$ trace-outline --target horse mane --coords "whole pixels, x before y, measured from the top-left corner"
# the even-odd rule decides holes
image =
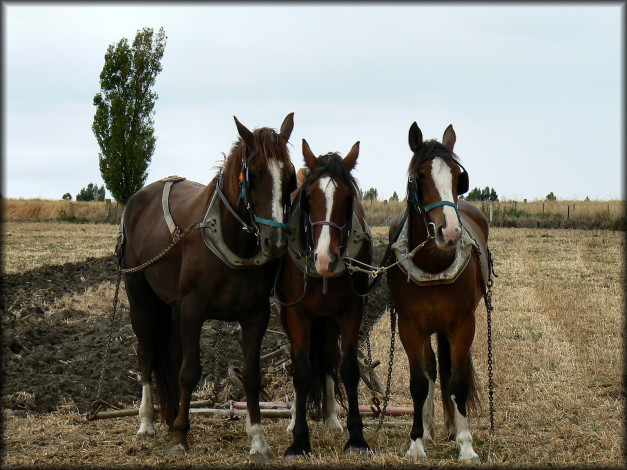
[[[254,144],[256,148],[259,152],[255,158],[262,158],[263,162],[268,163],[271,158],[283,163],[282,176],[287,176],[292,167],[286,142],[274,129],[263,127],[254,130],[253,134]],[[242,159],[245,155],[246,144],[240,136],[233,144],[229,153],[221,167],[216,179],[221,175],[223,176],[223,190],[227,198],[231,203],[235,203],[239,197],[239,177],[241,170]]]
[[[454,162],[455,164],[459,164],[459,157],[453,152],[448,149],[441,143],[434,139],[430,139],[423,142],[417,152],[415,152],[409,165],[408,174],[413,175],[417,174],[420,167],[427,160],[437,157],[443,158],[447,163]]]
[[[314,171],[310,173],[303,184],[303,187],[322,174],[328,172],[331,178],[336,181],[341,181],[348,185],[352,196],[355,197],[358,193],[358,183],[356,179],[343,163],[343,160],[339,153],[335,152],[330,152],[317,158],[317,162],[320,167]]]

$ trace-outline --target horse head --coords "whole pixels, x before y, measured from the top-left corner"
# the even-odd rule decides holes
[[[329,153],[316,158],[304,138],[302,150],[306,165],[310,173],[301,188],[300,199],[300,207],[309,219],[304,222],[310,224],[311,230],[310,242],[313,249],[314,262],[317,273],[321,275],[333,275],[336,268],[350,229],[353,213],[354,200],[357,193],[357,186],[356,182],[350,173],[355,166],[359,152],[359,142],[355,143],[344,159],[338,153]]]
[[[287,239],[285,218],[290,205],[290,192],[296,188],[295,170],[290,158],[287,144],[294,125],[292,112],[284,120],[278,134],[275,130],[263,127],[251,132],[234,117],[240,138],[238,144],[241,148],[241,159],[235,163],[239,168],[237,179],[232,179],[231,192],[239,195],[238,204],[241,200],[251,216],[252,224],[258,229],[259,241],[264,255],[273,258],[282,256],[287,248]]]
[[[409,132],[409,145],[414,154],[409,169],[408,200],[412,202],[417,212],[424,218],[428,233],[434,236],[437,246],[441,249],[452,249],[456,247],[462,233],[461,222],[457,205],[458,196],[468,191],[468,175],[453,151],[456,138],[452,125],[448,126],[444,132],[442,143],[433,140],[423,141],[421,131],[415,121],[411,126]]]

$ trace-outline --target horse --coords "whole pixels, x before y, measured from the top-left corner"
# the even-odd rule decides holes
[[[148,185],[133,195],[125,207],[122,223],[123,246],[120,261],[122,266],[149,265],[136,272],[125,273],[123,278],[130,305],[131,322],[138,341],[137,353],[142,385],[139,437],[154,436],[151,374],[156,382],[161,418],[174,433],[167,455],[184,454],[189,451],[188,442],[190,398],[201,374],[199,343],[202,324],[205,320],[238,321],[241,327],[243,356],[243,382],[247,399],[247,431],[251,439],[250,458],[256,462],[265,461],[274,455],[265,440],[259,407],[261,342],[269,321],[270,310],[269,297],[279,260],[287,249],[287,226],[284,222],[290,195],[296,185],[295,171],[290,159],[287,143],[293,128],[293,112],[284,119],[279,132],[265,127],[250,131],[234,117],[239,136],[214,179],[206,186],[182,179],[169,187],[161,181]],[[150,260],[172,241],[178,244],[152,265]],[[193,228],[184,239],[178,227],[170,227],[173,222]]]
[[[287,460],[310,454],[311,448],[307,418],[308,402],[324,420],[325,428],[329,430],[343,430],[337,416],[336,396],[344,404],[344,397],[339,382],[338,371],[344,386],[348,404],[347,427],[350,435],[343,451],[368,454],[370,448],[364,438],[358,401],[359,367],[357,357],[358,336],[363,314],[363,303],[358,294],[368,287],[368,277],[361,273],[351,275],[346,268],[344,257],[349,255],[368,264],[372,257],[371,235],[359,197],[357,184],[350,172],[356,166],[360,143],[356,142],[344,159],[338,153],[329,153],[316,158],[304,138],[302,150],[308,173],[302,184],[292,195],[293,204],[290,213],[289,222],[292,232],[288,238],[288,252],[279,271],[276,293],[281,293],[281,322],[291,344],[291,357],[293,364],[294,403],[292,407],[292,420],[287,430],[292,432],[293,442],[284,453]]]
[[[390,224],[389,236],[397,261],[388,271],[388,283],[398,320],[398,332],[408,358],[410,370],[410,391],[413,401],[414,415],[407,458],[425,459],[424,440],[434,438],[434,416],[433,393],[436,376],[436,358],[431,345],[431,335],[436,333],[440,379],[445,421],[449,439],[455,439],[459,448],[459,461],[480,462],[473,448],[466,411],[479,403],[476,381],[470,350],[475,331],[475,310],[484,292],[482,280],[489,277],[488,223],[481,211],[458,197],[468,190],[468,174],[453,151],[456,135],[451,124],[446,128],[441,143],[434,139],[423,141],[422,133],[415,121],[409,129],[409,145],[413,155],[408,170],[407,205]]]

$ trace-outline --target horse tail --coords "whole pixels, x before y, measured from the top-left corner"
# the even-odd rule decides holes
[[[308,407],[312,408],[315,418],[321,417],[322,399],[323,388],[325,383],[324,343],[322,339],[325,335],[325,329],[326,317],[317,317],[312,320],[310,336],[310,351],[309,355],[310,361],[310,385],[308,399]]]
[[[481,405],[478,390],[478,381],[477,374],[472,362],[472,358],[469,354],[467,367],[468,375],[467,373],[468,381],[468,394],[467,403],[468,411],[475,410],[481,410]]]
[[[156,385],[161,420],[171,429],[179,410],[179,373],[182,362],[182,348],[180,338],[179,319],[180,315],[168,307],[155,316],[155,336],[153,356],[153,379]]]
[[[339,349],[338,337],[339,333],[338,327],[332,323],[336,320],[331,316],[315,317],[311,324],[310,349],[310,365],[311,369],[310,384],[310,389],[308,399],[308,404],[313,408],[315,416],[321,416],[323,391],[326,386],[326,375],[330,376],[334,383],[334,394],[336,399],[346,408],[342,387],[342,383],[339,379],[339,372],[341,364],[341,355]]]

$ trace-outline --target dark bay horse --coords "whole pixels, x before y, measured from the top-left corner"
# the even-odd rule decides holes
[[[410,371],[410,390],[414,405],[414,418],[409,449],[405,457],[420,459],[425,458],[424,439],[434,439],[433,391],[436,378],[436,358],[431,346],[431,334],[437,335],[440,381],[446,426],[449,438],[457,440],[460,460],[478,462],[479,458],[473,449],[467,418],[467,410],[477,402],[476,382],[470,351],[475,332],[475,310],[483,294],[482,279],[488,279],[488,223],[480,210],[457,197],[468,190],[468,175],[453,152],[456,136],[451,125],[446,129],[441,143],[434,140],[423,141],[421,130],[414,121],[409,131],[409,145],[414,154],[409,166],[407,206],[391,224],[390,236],[397,259],[416,249],[413,259],[396,265],[388,271],[388,280],[392,297],[398,316],[398,332],[409,359]]]
[[[207,319],[239,322],[242,330],[244,363],[243,376],[248,412],[247,430],[252,440],[250,453],[253,460],[263,461],[272,456],[260,420],[259,396],[260,386],[260,350],[262,338],[268,324],[270,312],[269,296],[279,259],[287,248],[285,217],[291,192],[295,187],[295,173],[286,144],[293,128],[293,112],[284,119],[279,134],[270,128],[261,128],[251,132],[235,118],[239,135],[218,175],[206,186],[184,180],[171,186],[168,200],[164,195],[164,182],[153,182],[129,198],[123,217],[124,246],[121,261],[123,267],[135,267],[150,260],[174,240],[163,217],[168,205],[171,217],[182,229],[202,221],[201,230],[192,231],[165,256],[141,271],[123,275],[129,300],[132,325],[138,340],[137,352],[143,387],[140,411],[141,425],[137,434],[141,436],[154,435],[151,375],[156,382],[161,416],[173,433],[173,440],[167,454],[183,454],[188,451],[189,409],[191,395],[201,375],[199,343],[202,324]],[[212,251],[206,239],[214,240]]]
[[[311,401],[321,414],[327,429],[343,429],[337,418],[336,394],[343,403],[338,381],[338,370],[344,386],[348,403],[347,424],[349,439],[344,448],[345,452],[369,453],[369,447],[363,436],[363,423],[359,412],[358,397],[359,369],[357,357],[358,335],[363,313],[362,299],[356,294],[367,290],[368,280],[365,274],[349,274],[342,258],[347,255],[370,264],[372,256],[371,236],[359,198],[357,184],[350,172],[355,167],[359,151],[358,141],[344,158],[333,152],[316,158],[303,139],[303,155],[309,172],[302,185],[293,195],[293,204],[289,219],[292,232],[288,238],[289,256],[285,256],[285,264],[278,280],[279,289],[274,291],[282,296],[281,321],[291,343],[291,352],[294,369],[293,382],[295,394],[292,419],[288,431],[292,430],[293,442],[285,452],[286,458],[290,459],[309,454],[311,449],[307,419],[307,402]]]

